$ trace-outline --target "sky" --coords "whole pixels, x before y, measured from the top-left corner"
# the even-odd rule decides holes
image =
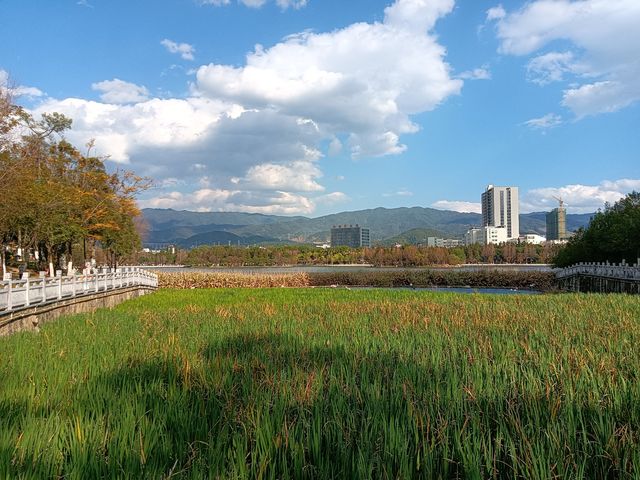
[[[413,206],[479,212],[480,195],[488,184],[519,186],[521,212],[551,210],[562,197],[571,213],[590,213],[640,187],[640,3],[636,0],[379,0],[0,0],[0,87],[11,88],[18,102],[37,116],[44,112],[61,112],[74,120],[66,138],[82,149],[91,139],[111,170],[130,170],[153,179],[153,187],[140,196],[140,206],[203,211],[230,211],[313,216],[364,208]]]

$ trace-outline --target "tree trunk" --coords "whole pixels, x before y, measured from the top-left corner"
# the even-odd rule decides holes
[[[48,264],[48,266],[50,277],[55,277],[55,273],[54,264],[53,260],[52,249],[49,245],[45,244],[45,252]]]
[[[6,264],[5,245],[1,243],[0,248],[0,254],[2,266],[2,273],[3,277],[1,278],[4,278],[4,276],[7,272]]]
[[[73,266],[72,242],[68,242],[67,248],[69,259],[67,267],[67,275],[71,275],[72,274]]]

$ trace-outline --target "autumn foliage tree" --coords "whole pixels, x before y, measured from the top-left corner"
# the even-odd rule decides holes
[[[67,270],[72,270],[72,248],[81,245],[85,260],[92,257],[97,244],[108,250],[112,264],[116,264],[121,255],[128,253],[140,245],[135,219],[141,214],[135,202],[135,195],[149,185],[149,181],[130,172],[107,172],[102,158],[91,155],[92,143],[84,154],[66,140],[63,133],[71,127],[71,119],[57,113],[43,114],[40,120],[11,103],[10,94],[0,92],[0,170],[2,177],[2,189],[0,195],[0,242],[2,246],[2,264],[5,269],[5,247],[12,244],[16,251],[37,253],[41,266],[46,266],[52,275],[64,257]]]

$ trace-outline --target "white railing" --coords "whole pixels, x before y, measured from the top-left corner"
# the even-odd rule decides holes
[[[623,280],[640,281],[640,266],[636,264],[632,266],[624,263],[619,265],[604,263],[581,263],[562,269],[556,271],[556,278],[564,278],[576,275],[586,275],[602,277]]]
[[[102,269],[92,274],[85,270],[82,274],[75,274],[68,276],[62,276],[59,270],[57,277],[46,277],[42,272],[38,278],[32,278],[26,272],[19,281],[11,279],[9,274],[0,284],[0,314],[26,307],[102,292],[137,286],[143,286],[157,288],[158,282],[157,275],[146,270],[136,267],[123,267],[115,269]]]

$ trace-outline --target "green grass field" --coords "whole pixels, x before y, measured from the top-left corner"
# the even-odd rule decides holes
[[[353,291],[329,289],[224,289],[218,290],[164,290],[108,310],[62,319],[45,326],[39,334],[26,333],[0,339],[0,478],[387,478],[639,478],[640,472],[640,297],[612,295],[489,296],[403,291]]]

